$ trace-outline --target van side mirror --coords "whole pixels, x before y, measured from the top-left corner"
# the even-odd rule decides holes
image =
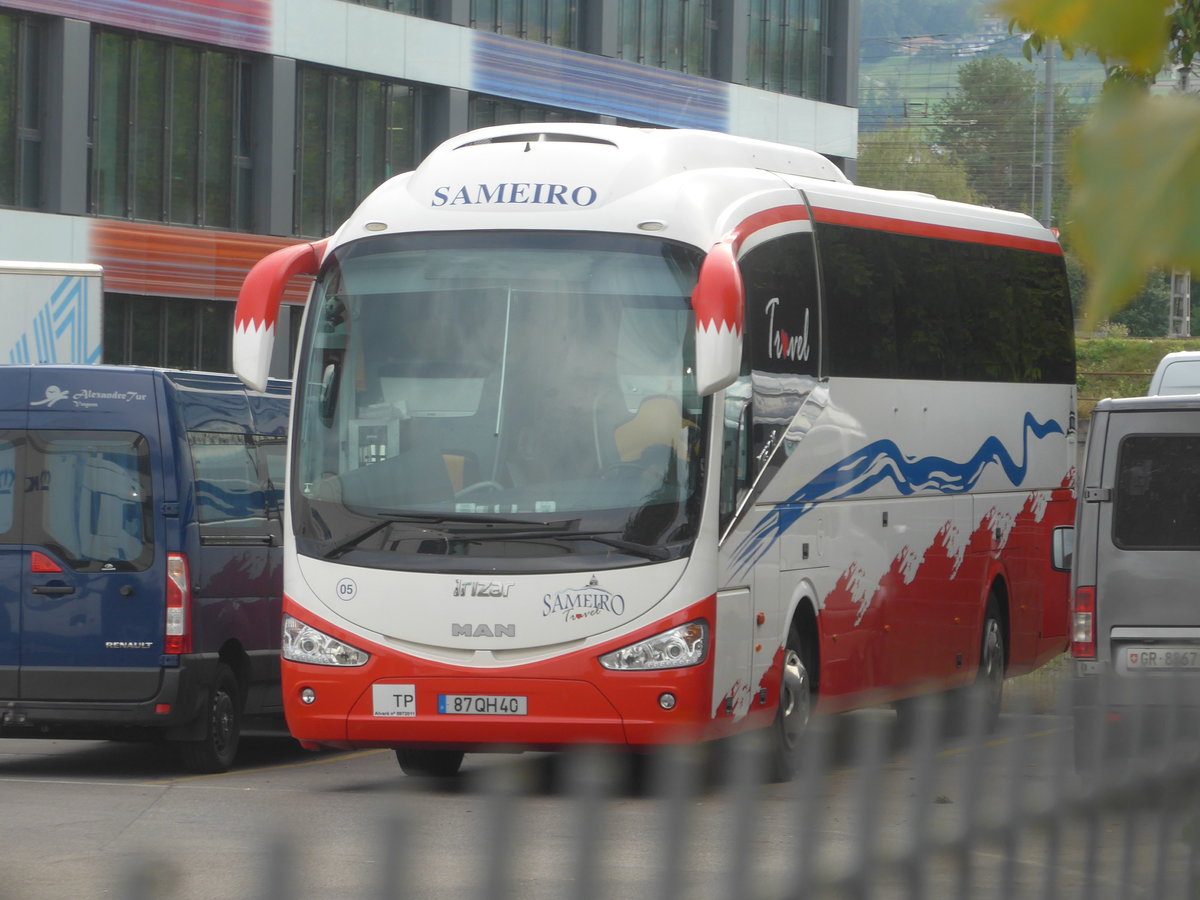
[[[1053,529],[1052,535],[1051,564],[1052,568],[1057,571],[1069,572],[1072,568],[1073,560],[1075,530],[1073,526],[1060,526]]]
[[[703,261],[691,299],[696,318],[696,390],[700,396],[707,396],[727,386],[735,380],[740,371],[744,325],[744,289],[734,250],[733,237],[716,243]]]

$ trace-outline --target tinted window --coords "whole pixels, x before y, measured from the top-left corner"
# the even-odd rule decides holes
[[[252,437],[242,434],[203,432],[188,432],[196,478],[196,508],[202,542],[223,543],[264,543],[271,532],[268,525],[270,495],[265,473],[260,467]]]
[[[1074,382],[1073,321],[1062,259],[1052,254],[832,225],[816,226],[824,282],[829,374],[859,377],[1070,384]]]
[[[1121,549],[1200,549],[1200,444],[1200,435],[1141,435],[1124,439],[1119,448],[1116,494],[1113,513],[1113,541]]]
[[[72,568],[81,571],[146,569],[153,558],[153,528],[148,449],[144,437],[128,432],[40,432],[31,434],[25,472],[18,484],[24,495],[27,541],[54,549]]]
[[[815,252],[811,232],[800,232],[770,240],[748,251],[739,262],[746,298],[746,316],[741,377],[725,391],[720,513],[723,530],[753,482],[761,489],[794,448],[802,433],[795,426],[796,416],[815,385],[819,374],[821,355],[821,321]]]
[[[16,445],[9,440],[1,440],[0,445],[0,534],[6,534],[11,530],[15,520],[14,511],[16,471]]]

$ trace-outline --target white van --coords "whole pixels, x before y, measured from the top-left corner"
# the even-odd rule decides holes
[[[1152,377],[1148,392],[1149,396],[1192,394],[1200,393],[1200,350],[1196,351],[1179,351],[1166,354],[1159,363]]]
[[[1093,410],[1076,521],[1073,576],[1072,641],[1076,763],[1082,770],[1101,759],[1141,750],[1160,753],[1164,740],[1197,717],[1179,714],[1184,709],[1200,709],[1200,462],[1200,394],[1196,395],[1101,400]]]

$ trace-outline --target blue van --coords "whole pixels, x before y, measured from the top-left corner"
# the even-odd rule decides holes
[[[5,366],[0,366],[0,737],[163,738],[179,746],[184,764],[193,771],[223,771],[232,764],[243,728],[260,725],[284,734],[279,681],[281,594],[281,518],[290,383],[272,382],[265,393],[251,392],[232,375],[114,366]]]

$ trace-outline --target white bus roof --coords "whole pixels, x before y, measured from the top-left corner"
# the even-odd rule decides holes
[[[441,144],[428,159],[435,160],[445,154],[501,142],[534,142],[549,141],[610,145],[623,155],[635,157],[653,170],[653,177],[661,178],[687,170],[728,167],[762,169],[773,172],[848,183],[846,176],[827,158],[812,150],[717,132],[689,129],[640,128],[582,123],[524,123],[489,127],[461,134]]]

